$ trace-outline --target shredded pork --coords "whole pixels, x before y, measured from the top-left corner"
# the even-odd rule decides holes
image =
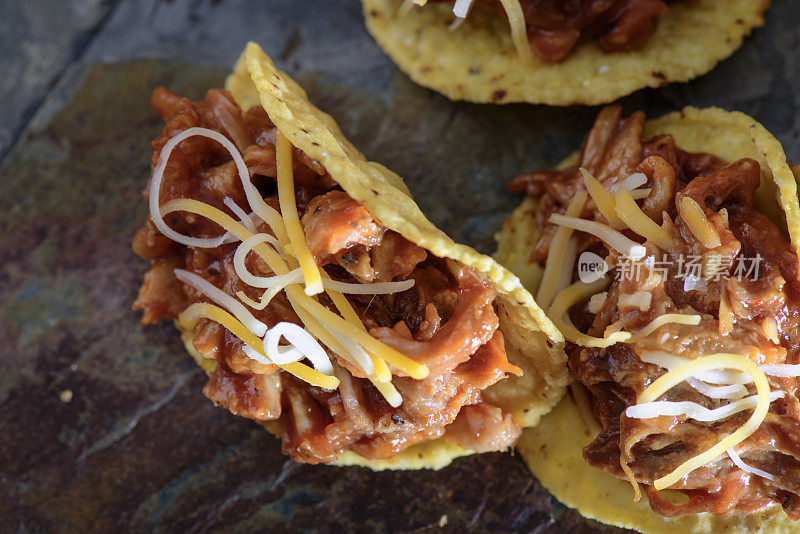
[[[670,517],[709,511],[718,515],[759,510],[778,502],[792,519],[800,518],[800,405],[797,378],[769,377],[771,390],[785,393],[772,403],[765,422],[739,446],[741,461],[775,476],[773,481],[738,468],[726,454],[689,473],[671,488],[682,490],[689,501],[674,505],[651,486],[654,480],[666,475],[687,460],[708,449],[742,425],[749,415],[747,411],[710,424],[680,416],[643,419],[628,418],[624,410],[636,403],[637,396],[666,370],[639,358],[643,351],[661,351],[691,359],[703,354],[724,353],[750,354],[757,364],[800,363],[800,283],[797,279],[797,257],[778,227],[755,208],[755,192],[761,182],[761,166],[751,158],[729,163],[709,154],[694,154],[681,150],[670,135],[642,140],[643,113],[622,118],[619,106],[603,109],[584,143],[578,165],[565,170],[528,173],[514,180],[512,188],[541,198],[535,221],[544,229],[530,259],[543,264],[553,236],[552,225],[546,221],[552,213],[562,213],[573,196],[585,187],[577,167],[584,166],[607,187],[635,172],[645,173],[651,193],[640,205],[657,222],[673,228],[677,244],[660,259],[669,270],[655,282],[644,274],[624,277],[613,275],[605,302],[597,313],[589,313],[587,300],[570,308],[570,318],[581,331],[600,338],[608,331],[636,331],[664,313],[700,314],[700,325],[666,325],[647,338],[628,344],[620,343],[604,349],[569,345],[569,366],[574,377],[588,390],[592,411],[603,430],[584,451],[586,462],[617,477],[626,478],[621,465],[627,462],[656,512]],[[684,196],[696,200],[721,238],[716,249],[727,276],[709,279],[704,287],[690,287],[678,274],[679,258],[708,252],[683,222],[678,208]],[[684,382],[663,395],[662,400],[691,401],[712,409],[729,401],[710,398]],[[764,258],[758,278],[733,276],[737,257],[755,258],[758,253]],[[580,232],[580,250],[591,250],[619,261],[619,257],[594,237]],[[622,298],[644,290],[650,294],[650,305],[643,310],[621,305]],[[606,222],[591,201],[582,214],[582,218]],[[774,321],[778,339],[772,339],[766,321]],[[631,239],[643,240],[632,232],[624,230]]]
[[[531,49],[541,60],[550,63],[557,63],[565,60],[579,43],[594,40],[604,53],[628,52],[644,46],[657,28],[659,18],[667,13],[673,0],[520,0]],[[499,0],[475,0],[473,8],[506,16]]]
[[[414,287],[399,294],[347,296],[371,334],[430,368],[430,376],[417,381],[393,369],[394,381],[403,403],[394,409],[358,369],[334,355],[334,371],[341,384],[334,392],[311,386],[273,365],[256,362],[245,354],[242,341],[214,321],[201,320],[194,333],[194,348],[218,363],[203,391],[208,398],[238,415],[263,422],[278,420],[285,452],[301,462],[333,462],[343,451],[353,451],[367,458],[387,458],[422,440],[442,438],[474,451],[502,450],[512,445],[521,431],[508,415],[483,400],[481,390],[520,370],[508,362],[493,303],[496,294],[490,283],[472,270],[438,258],[377,222],[369,211],[342,191],[319,163],[295,148],[294,165],[296,200],[308,245],[319,265],[334,279],[351,283],[414,279]],[[167,124],[154,143],[154,165],[166,141],[193,125],[213,129],[231,139],[242,154],[252,179],[267,203],[279,210],[276,187],[275,128],[260,107],[242,113],[226,90],[210,90],[203,101],[193,102],[160,87],[153,95],[152,104]],[[206,301],[203,295],[176,279],[172,271],[177,267],[195,273],[232,296],[241,291],[257,302],[259,291],[243,283],[234,272],[233,259],[236,243],[211,249],[187,248],[164,238],[148,219],[136,235],[132,246],[138,255],[153,262],[133,307],[143,311],[143,323],[174,318],[191,303]],[[242,208],[247,205],[236,169],[228,154],[209,138],[189,138],[175,149],[165,170],[160,204],[181,196],[201,200],[235,217],[223,202],[230,197]],[[199,237],[216,237],[222,232],[215,224],[193,214],[178,212],[166,216],[166,222],[181,233]],[[270,327],[284,320],[302,325],[285,296],[279,293],[264,310],[253,310],[253,315]],[[249,254],[245,263],[252,274],[266,276],[273,274],[257,254]],[[335,310],[323,294],[319,301]],[[262,222],[256,230],[270,232]]]

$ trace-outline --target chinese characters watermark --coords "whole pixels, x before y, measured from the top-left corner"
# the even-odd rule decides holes
[[[674,278],[694,282],[702,280],[709,282],[716,282],[725,281],[733,278],[741,281],[745,279],[758,280],[764,259],[759,253],[752,257],[741,255],[734,257],[719,254],[699,255],[681,255],[668,257],[664,255],[659,260],[652,256],[642,260],[634,260],[624,255],[616,265],[615,280],[639,280],[641,276],[649,274],[644,269],[659,275],[665,280],[672,271]]]

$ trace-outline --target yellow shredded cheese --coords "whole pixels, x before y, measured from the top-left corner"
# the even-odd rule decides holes
[[[700,205],[693,199],[685,195],[681,200],[680,205],[680,213],[681,217],[691,232],[705,248],[712,249],[721,246],[721,240],[718,233],[706,216]]]
[[[574,327],[566,316],[570,307],[584,299],[604,290],[608,286],[609,282],[607,278],[602,278],[591,283],[577,282],[565,289],[555,297],[548,314],[567,340],[578,345],[603,348],[611,346],[619,342],[626,342],[632,335],[627,332],[615,332],[604,338],[598,338],[584,334]]]
[[[376,380],[371,380],[372,383],[376,388],[388,402],[391,406],[396,407],[400,406],[402,402],[402,397],[391,381],[385,382],[380,382]]]
[[[728,450],[735,447],[756,431],[766,417],[770,402],[770,391],[767,377],[754,362],[743,356],[736,354],[719,353],[698,358],[667,372],[656,380],[638,396],[637,403],[652,402],[676,385],[691,377],[708,370],[730,369],[737,370],[750,376],[755,384],[758,398],[757,404],[749,419],[738,429],[706,451],[686,461],[664,477],[654,480],[653,486],[660,491],[674,484],[687,474],[722,455]]]
[[[212,320],[220,324],[242,340],[246,344],[261,354],[264,353],[263,341],[254,334],[229,313],[214,305],[206,303],[195,303],[190,306],[179,315],[178,321],[182,328],[189,330],[194,329],[200,319],[205,318]],[[339,380],[334,376],[325,375],[306,365],[298,362],[294,362],[277,366],[302,380],[316,386],[331,390],[338,388]]]
[[[315,295],[323,292],[323,287],[319,268],[311,252],[306,245],[305,238],[299,218],[295,199],[292,162],[292,144],[278,131],[276,139],[276,155],[278,198],[284,223],[294,255],[297,259],[302,270],[305,281],[305,294],[310,295]]]
[[[614,197],[615,201],[615,211],[622,221],[632,230],[657,246],[662,249],[668,250],[673,246],[674,242],[668,231],[656,223],[642,211],[631,196],[627,191],[622,190],[616,193]]]
[[[362,322],[358,315],[341,292],[330,290],[325,290],[336,307],[344,318],[349,321],[365,330]],[[374,376],[377,381],[385,383],[391,381],[391,373],[384,360],[370,353],[368,353],[373,363],[374,369]]]
[[[652,321],[640,330],[632,334],[632,335],[628,342],[632,343],[647,337],[650,335],[663,325],[670,324],[697,325],[701,322],[701,315],[663,314]]]
[[[726,286],[724,284],[721,289],[720,303],[718,310],[718,330],[720,335],[727,335],[733,330],[734,317],[730,305],[729,298]]]
[[[536,299],[537,303],[544,309],[549,306],[555,294],[559,280],[567,269],[572,273],[574,265],[566,265],[564,260],[570,238],[574,231],[573,229],[565,226],[560,226],[556,231],[551,243],[547,256],[541,283],[537,292]],[[587,198],[587,194],[581,190],[570,202],[565,213],[569,217],[579,217]]]
[[[419,363],[381,342],[362,329],[339,316],[304,293],[297,284],[289,284],[285,290],[295,311],[300,307],[304,308],[313,316],[351,338],[364,347],[366,351],[382,358],[415,379],[425,378],[429,373],[427,366]],[[160,211],[164,215],[176,211],[186,211],[200,215],[213,221],[243,241],[253,235],[240,223],[225,213],[210,205],[191,199],[173,199],[163,205]],[[253,249],[267,264],[276,275],[283,275],[290,272],[282,258],[270,247],[263,243],[259,243]]]
[[[533,63],[533,57],[530,44],[527,35],[527,29],[522,8],[518,0],[500,0],[500,1],[509,21],[511,32],[511,37],[518,55],[521,61],[525,65],[529,65]]]
[[[581,167],[580,170],[583,176],[587,190],[592,198],[601,214],[604,216],[610,226],[616,230],[620,230],[626,227],[622,220],[618,217],[615,211],[615,201],[613,195],[603,186],[601,182],[592,176],[585,168]]]
[[[365,331],[332,312],[324,306],[306,295],[296,286],[289,286],[286,290],[288,296],[312,314],[321,319],[343,334],[353,339],[362,346],[369,353],[374,353],[410,376],[416,379],[422,379],[428,376],[429,372],[427,367],[404,355],[375,338]]]
[[[776,344],[780,343],[779,333],[777,328],[777,324],[775,319],[771,317],[768,317],[763,320],[762,324],[762,328],[766,337],[771,341]]]

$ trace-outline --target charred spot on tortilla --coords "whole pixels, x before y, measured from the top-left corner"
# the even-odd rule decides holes
[[[501,103],[524,102],[560,105],[608,103],[644,87],[657,87],[670,82],[689,80],[705,73],[734,52],[753,28],[763,25],[763,14],[770,0],[628,0],[564,2],[542,0],[362,0],[367,28],[386,53],[417,83],[437,91],[454,100]],[[501,99],[494,98],[501,78],[508,95]],[[368,16],[374,9],[380,9],[382,17]]]
[[[530,195],[504,226],[498,258],[526,275],[539,303],[567,338],[568,365],[576,383],[560,406],[532,432],[523,434],[518,446],[535,475],[561,501],[600,521],[647,532],[729,530],[740,531],[763,524],[765,531],[788,531],[800,516],[800,433],[800,404],[796,396],[800,374],[800,281],[798,275],[800,212],[795,181],[779,143],[759,124],[742,113],[690,108],[646,123],[640,111],[625,119],[617,106],[602,110],[580,151],[556,170],[533,171],[517,178],[511,188]],[[582,266],[589,252],[610,267],[606,275],[585,277],[593,271]],[[568,482],[580,478],[579,488]]]
[[[461,454],[508,449],[524,427],[534,424],[562,397],[566,381],[562,338],[515,276],[487,257],[451,241],[422,215],[399,176],[367,160],[344,138],[332,118],[316,109],[296,83],[278,70],[256,44],[249,45],[223,89],[209,89],[204,100],[192,102],[164,88],[156,89],[150,101],[166,125],[153,144],[153,169],[147,194],[151,214],[133,240],[136,254],[152,262],[134,304],[145,324],[171,318],[181,331],[186,349],[210,376],[203,392],[210,400],[235,414],[259,422],[282,439],[284,452],[300,462],[366,465],[375,469],[440,468]]]

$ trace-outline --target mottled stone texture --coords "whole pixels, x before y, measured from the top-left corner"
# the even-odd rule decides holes
[[[297,530],[382,532],[436,530],[447,515],[445,530],[579,532],[603,529],[553,501],[512,454],[492,454],[460,459],[444,471],[372,473],[358,468],[308,467],[285,460],[277,441],[255,425],[213,407],[200,393],[205,378],[185,354],[171,324],[142,328],[130,306],[146,265],[128,250],[132,234],[146,213],[141,194],[149,173],[150,141],[161,125],[146,103],[151,90],[161,83],[195,98],[220,81],[247,39],[256,40],[305,86],[313,100],[336,117],[345,132],[369,156],[404,174],[424,211],[455,238],[491,252],[493,233],[518,200],[503,187],[519,171],[553,164],[578,146],[597,109],[455,104],[414,85],[387,60],[363,30],[359,4],[353,0],[191,1],[120,0],[116,2],[73,0],[62,2],[7,2],[0,4],[0,72],[0,158],[0,494],[0,531],[196,532],[226,530],[245,532]],[[752,113],[782,140],[790,158],[800,158],[798,135],[800,12],[791,0],[776,1],[763,28],[736,55],[699,81],[636,94],[622,101],[627,110],[644,109],[652,116],[687,105],[717,105]]]

